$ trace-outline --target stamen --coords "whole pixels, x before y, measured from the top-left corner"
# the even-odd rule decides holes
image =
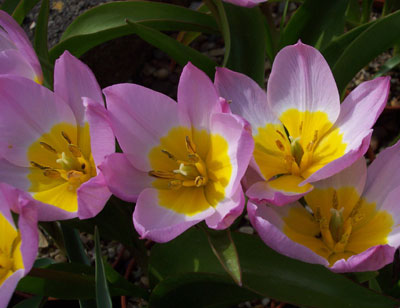
[[[285,140],[286,140],[285,136],[282,134],[283,133],[278,130],[276,130],[276,134],[277,133]]]
[[[171,154],[171,153],[164,149],[163,149],[160,151],[168,156],[168,158],[169,158],[175,161],[177,161],[177,158]]]
[[[182,181],[180,180],[172,180],[174,181],[170,181],[168,184],[168,188],[174,190],[176,190],[182,187]]]
[[[46,169],[43,173],[44,176],[54,179],[57,179],[61,177],[61,176],[60,172],[54,169]]]
[[[48,144],[44,142],[39,142],[42,147],[43,148],[53,153],[57,154],[57,151],[52,147]]]
[[[276,140],[275,142],[277,146],[280,151],[284,151],[285,149],[285,148],[281,141],[280,140]]]
[[[337,242],[339,241],[342,235],[343,217],[343,212],[344,208],[342,208],[338,211],[337,209],[331,207],[330,212],[331,212],[331,216],[329,224],[329,229],[332,236],[336,243]]]
[[[189,154],[193,154],[196,153],[196,148],[195,146],[190,139],[189,136],[186,136],[185,139],[186,144],[186,148],[189,153]]]
[[[68,146],[69,151],[71,152],[74,157],[78,157],[77,158],[82,156],[82,154],[80,150],[76,145],[70,144]]]
[[[197,187],[198,187],[202,186],[206,184],[207,179],[201,176],[197,176],[194,181],[196,186]]]
[[[68,144],[71,144],[72,142],[69,136],[68,136],[66,132],[62,131],[61,132],[62,137],[66,140]]]
[[[31,166],[36,168],[43,169],[41,170],[49,169],[49,167],[43,166],[33,161],[30,161]]]
[[[332,203],[333,209],[337,209],[338,207],[338,199],[337,192],[338,191],[334,190],[332,199]],[[344,208],[340,209],[343,210],[343,209]]]
[[[165,179],[170,179],[174,178],[175,174],[173,172],[165,171],[156,170],[152,170],[148,172],[149,175],[156,178]]]
[[[299,128],[299,133],[301,134],[302,133],[303,125],[303,121],[301,121]]]
[[[316,130],[315,129],[314,134],[312,141],[307,145],[307,149],[308,151],[312,151],[312,149],[318,139],[318,130]]]

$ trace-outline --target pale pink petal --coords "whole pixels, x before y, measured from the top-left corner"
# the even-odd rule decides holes
[[[244,7],[251,8],[259,4],[260,3],[268,1],[269,0],[224,0],[225,2],[232,3],[232,4]]]
[[[265,180],[260,173],[261,172],[257,172],[257,169],[253,167],[252,162],[251,162],[241,182],[245,191],[251,187],[254,184],[258,182],[265,181]]]
[[[210,129],[213,134],[217,134],[223,137],[228,143],[228,154],[232,168],[232,173],[230,181],[225,190],[226,197],[230,197],[232,193],[236,193],[237,188],[240,184],[240,182],[246,171],[254,149],[254,142],[251,133],[251,129],[246,121],[245,121],[240,117],[235,115],[219,113],[212,115]]]
[[[330,188],[339,189],[343,187],[351,187],[355,188],[360,197],[362,195],[367,176],[367,168],[365,158],[361,157],[354,163],[345,169],[329,178],[313,183],[313,187],[320,189],[325,189]]]
[[[13,273],[10,277],[6,279],[2,285],[0,287],[0,307],[2,308],[6,308],[14,292],[19,281],[24,275],[24,271],[25,270],[21,269]]]
[[[8,50],[12,49],[17,50],[17,48],[15,44],[11,41],[6,31],[4,31],[1,27],[0,30],[0,51]]]
[[[399,192],[400,182],[400,142],[397,142],[396,144],[382,151],[368,168],[368,172],[367,179],[364,191],[364,197],[370,202],[375,202],[379,208],[391,211],[392,210],[396,210],[395,214],[398,214],[398,197],[396,201],[396,195],[393,195],[387,203],[386,199],[394,192]]]
[[[282,254],[305,262],[316,264],[321,264],[327,266],[329,265],[328,261],[322,257],[318,255],[308,248],[291,240],[283,233],[282,228],[283,223],[281,217],[271,207],[264,205],[256,205],[249,201],[247,205],[248,214],[251,223],[258,233],[261,238],[268,246]],[[291,206],[301,206],[300,204],[296,203]]]
[[[296,185],[288,185],[279,189],[274,186],[275,181],[280,181],[286,177],[295,177],[290,175],[284,175],[277,179],[268,181],[263,181],[257,182],[250,186],[246,193],[249,199],[258,204],[263,203],[269,203],[278,206],[282,206],[295,201],[299,199],[305,195],[313,189],[313,186],[309,184],[305,184],[308,186],[299,186],[301,179],[298,180]]]
[[[365,154],[369,147],[370,141],[372,134],[372,130],[369,130],[366,136],[363,137],[362,142],[359,148],[351,150],[342,156],[326,165],[311,175],[304,181],[300,184],[302,185],[307,183],[311,183],[317,181],[327,178],[348,167],[356,161]]]
[[[8,36],[18,49],[23,55],[30,64],[40,80],[42,77],[42,73],[40,65],[37,57],[35,53],[25,32],[24,31],[13,18],[3,11],[0,10],[0,26],[7,32]]]
[[[234,194],[229,198],[227,198],[219,203],[215,208],[215,213],[210,216],[206,218],[206,222],[209,228],[220,230],[227,228],[233,223],[236,218],[242,214],[244,208],[245,202],[244,194],[241,186],[239,186]]]
[[[311,46],[298,42],[297,44],[288,46],[282,49],[277,55],[274,61],[270,77],[268,82],[267,93],[268,101],[271,105],[271,108],[278,117],[285,111],[292,108],[302,111],[321,111],[326,113],[331,123],[335,122],[339,114],[340,106],[340,98],[334,78],[328,64],[319,51]]]
[[[267,96],[264,90],[259,87],[259,85],[246,75],[235,72],[225,68],[217,68],[215,79],[215,83],[220,95],[230,101],[230,108],[232,112],[241,116],[247,120],[252,126],[254,135],[256,133],[258,127],[264,127],[268,123],[281,123],[272,112],[267,102]]]
[[[388,245],[381,245],[377,246],[374,246],[359,254],[352,256],[346,260],[342,259],[336,262],[330,269],[335,272],[339,273],[352,272],[360,272],[375,271],[394,261],[393,260],[396,248],[392,247]]]
[[[82,101],[82,97],[87,97],[97,104],[104,106],[101,90],[93,73],[88,66],[76,58],[67,51],[65,51],[56,61],[54,69],[54,90],[55,94],[61,97],[71,108],[76,118],[77,124],[83,126],[85,121],[85,109]]]
[[[109,198],[111,197],[111,193],[106,184],[104,177],[102,173],[98,173],[98,175],[92,178],[88,181],[82,184],[79,188],[77,192],[78,202],[78,217],[81,219],[86,219],[91,218],[97,215],[104,207]]]
[[[105,177],[108,186],[112,193],[125,201],[136,202],[140,192],[147,188],[151,187],[151,184],[155,178],[150,177],[147,172],[140,171],[133,166],[123,153],[115,153],[106,157],[103,163],[99,167]]]
[[[10,50],[5,50],[0,52],[0,74],[5,75],[7,74],[20,76],[33,80],[37,77],[35,72],[32,68],[30,64],[27,62],[25,57],[17,50],[12,49]]]
[[[158,190],[149,188],[144,190],[139,196],[136,205],[133,215],[133,220],[135,228],[142,238],[146,238],[161,243],[169,241],[173,239],[191,227],[214,213],[215,210],[211,207],[204,211],[192,216],[187,216],[173,211],[158,205]]]
[[[35,141],[45,133],[49,132],[52,127],[57,123],[64,122],[76,125],[75,118],[68,105],[55,96],[50,90],[32,81],[22,77],[9,75],[0,77],[0,154],[10,162],[16,165],[21,166],[29,167],[30,165],[27,159],[27,148]]]
[[[198,129],[208,129],[210,117],[213,113],[222,112],[221,104],[219,102],[219,96],[213,84],[206,74],[189,62],[184,68],[181,75],[178,87],[178,103],[180,110],[187,114],[193,126]]]
[[[4,159],[0,159],[0,182],[4,182],[27,192],[32,184],[27,177],[30,172],[30,168],[26,167],[20,167],[13,164]]]
[[[178,111],[178,105],[170,98],[162,94],[138,85],[132,84],[119,84],[104,89],[110,121],[114,132],[121,147],[134,166],[140,170],[145,171],[151,170],[147,155],[152,147],[159,145],[161,136],[166,135],[171,128],[179,126],[191,127],[188,119]]]
[[[341,105],[340,115],[335,124],[335,127],[339,127],[340,133],[343,134],[343,142],[346,143],[346,152],[352,150],[356,150],[361,146],[363,138],[367,135],[386,105],[390,84],[390,77],[381,77],[368,81],[362,83],[348,95]]]
[[[109,115],[103,105],[89,98],[83,98],[83,102],[86,108],[86,117],[89,123],[90,137],[92,155],[96,165],[97,166],[101,164],[106,156],[111,154],[115,152],[115,138],[108,115]]]

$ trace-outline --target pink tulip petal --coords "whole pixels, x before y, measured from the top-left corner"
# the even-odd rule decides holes
[[[104,160],[106,156],[111,154],[115,152],[115,137],[111,127],[111,124],[108,117],[108,114],[104,106],[96,101],[86,97],[82,100],[86,108],[86,117],[89,123],[90,136],[92,155],[96,166],[100,165]]]
[[[0,106],[1,110],[0,117],[0,154],[11,163],[20,166],[29,167],[30,163],[27,159],[27,148],[35,141],[45,133],[49,132],[53,125],[62,122],[70,123],[76,125],[75,117],[69,107],[46,88],[32,81],[22,77],[16,76],[0,76]]]
[[[97,215],[104,207],[106,203],[111,196],[111,193],[106,184],[103,174],[99,173],[98,175],[92,178],[88,181],[82,184],[79,188],[77,192],[78,202],[78,217],[81,219],[86,219],[91,218]]]
[[[112,193],[118,197],[126,201],[136,202],[140,192],[146,188],[149,188],[154,179],[149,176],[147,172],[140,171],[133,166],[123,153],[115,153],[108,156],[101,165],[100,168],[105,177],[108,186]]]
[[[7,33],[10,39],[16,46],[21,53],[26,59],[29,62],[37,76],[41,79],[42,77],[42,73],[40,65],[36,55],[30,43],[29,39],[24,31],[13,18],[3,11],[0,10],[0,25]]]
[[[336,262],[330,269],[335,272],[339,273],[352,272],[358,272],[375,271],[394,261],[393,260],[396,248],[392,247],[388,245],[381,245],[377,246],[374,246],[359,254],[352,256],[346,260],[342,259]]]
[[[219,97],[213,84],[206,74],[204,72],[197,68],[189,62],[184,68],[181,75],[178,87],[178,104],[180,109],[189,116],[192,126],[198,129],[208,129],[209,125],[209,121],[212,114],[218,112],[222,112],[221,104],[219,102]]]
[[[55,94],[61,97],[71,108],[76,118],[77,124],[83,126],[85,122],[85,109],[82,100],[83,97],[87,97],[97,104],[104,106],[103,99],[100,87],[98,84],[94,75],[88,66],[73,56],[66,50],[56,61],[54,71],[54,90]]]
[[[252,155],[254,147],[254,143],[248,123],[238,116],[229,114],[218,113],[213,115],[211,119],[211,126],[210,126],[212,133],[221,135],[228,143],[228,154],[232,168],[232,173],[230,182],[225,189],[225,195],[229,198],[232,193],[236,193],[237,188],[240,184],[240,182],[245,173]]]
[[[291,240],[283,233],[282,228],[283,223],[281,218],[271,207],[264,205],[256,205],[249,200],[247,207],[249,218],[252,224],[262,239],[268,246],[282,254],[305,262],[316,264],[321,264],[327,266],[329,265],[328,261],[315,253],[308,248]],[[289,207],[294,206],[302,206],[296,202],[295,204],[280,209],[288,210]]]
[[[173,239],[191,227],[214,213],[216,211],[212,207],[193,216],[187,216],[183,214],[180,214],[158,205],[158,190],[150,188],[142,191],[138,198],[133,215],[133,220],[135,228],[142,238],[146,238],[161,243],[169,241]]]
[[[288,183],[284,189],[278,189],[273,186],[275,181],[280,181],[284,179],[289,177],[293,178],[295,176],[288,175],[284,175],[277,179],[269,181],[262,181],[254,183],[246,192],[246,194],[249,198],[251,200],[256,203],[264,203],[266,202],[278,206],[282,206],[289,203],[293,202],[299,199],[303,196],[309,192],[314,188],[309,184],[306,186],[297,186],[301,183],[301,178],[300,178],[292,184]]]
[[[271,74],[268,82],[267,93],[268,100],[274,112],[278,117],[285,111],[292,108],[302,111],[322,111],[326,113],[331,123],[335,122],[339,114],[340,108],[340,100],[339,95],[335,81],[329,66],[319,51],[311,46],[298,42],[297,44],[285,47],[278,53],[273,64]]]
[[[231,102],[229,107],[231,108],[232,112],[241,116],[247,120],[251,125],[253,129],[253,133],[256,134],[258,127],[263,127],[268,123],[281,123],[272,112],[267,102],[267,96],[264,90],[259,87],[257,83],[247,76],[230,70],[225,68],[217,68],[215,79],[215,84],[219,92],[219,94]]]
[[[206,218],[206,222],[209,228],[220,230],[228,228],[232,224],[236,218],[242,214],[244,208],[245,202],[244,194],[241,186],[239,186],[234,194],[229,198],[227,198],[219,203],[215,208],[215,213],[210,216]]]
[[[314,173],[305,180],[300,185],[317,181],[330,177],[344,169],[348,167],[365,154],[369,147],[370,141],[372,134],[372,130],[369,130],[366,136],[363,137],[360,147],[357,149],[351,150],[342,156],[335,160],[329,163]]]
[[[24,271],[25,270],[21,269],[16,271],[9,277],[8,277],[0,287],[0,307],[2,308],[6,308],[14,292],[19,281],[24,275]]]
[[[266,0],[224,0],[224,2],[232,3],[232,4],[244,7],[251,8],[258,5],[260,3],[268,1]]]
[[[151,170],[150,164],[147,156],[150,149],[158,145],[162,136],[166,135],[171,128],[178,126],[182,126],[190,127],[188,119],[178,111],[178,105],[170,98],[162,94],[138,85],[130,84],[119,84],[104,89],[104,93],[106,97],[107,107],[110,114],[110,121],[114,132],[121,147],[128,158],[135,167],[142,171],[147,171]]]
[[[0,52],[0,74],[4,75],[8,74],[15,75],[27,78],[31,80],[35,80],[36,76],[35,72],[32,69],[31,65],[27,61],[23,54],[18,51],[19,50],[12,49],[8,50],[4,50]]]

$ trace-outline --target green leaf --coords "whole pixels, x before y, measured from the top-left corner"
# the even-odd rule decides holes
[[[0,8],[0,9],[4,11],[10,15],[14,12],[15,9],[18,5],[21,0],[4,0],[1,5]]]
[[[265,297],[273,298],[284,302],[304,306],[330,308],[337,307],[355,307],[372,308],[397,307],[400,302],[369,290],[355,283],[341,275],[332,272],[322,266],[309,264],[280,255],[265,245],[258,237],[239,233],[232,234],[239,255],[242,273],[243,288]],[[170,277],[176,277],[180,274],[197,272],[210,273],[223,277],[229,277],[223,269],[209,247],[206,236],[200,230],[189,230],[178,238],[166,244],[159,244],[153,247],[150,262],[150,270],[152,282],[166,279]],[[225,295],[230,296],[231,292]]]
[[[62,224],[61,227],[63,233],[65,246],[67,253],[68,257],[71,262],[84,264],[90,266],[90,261],[86,254],[80,238],[79,233],[76,229],[72,228],[67,225]]]
[[[142,22],[148,26],[157,30],[168,31],[194,31],[206,33],[219,33],[218,28],[214,19],[209,15],[182,7],[163,3],[139,1],[133,1],[131,2],[117,2],[107,3],[94,8],[87,11],[74,20],[61,37],[60,43],[53,47],[50,53],[50,58],[52,62],[57,58],[67,49],[76,56],[79,57],[90,49],[100,44],[112,39],[134,33],[133,28],[126,24],[127,19],[133,22]]]
[[[356,279],[359,283],[363,283],[368,281],[378,276],[379,274],[379,272],[377,271],[371,271],[367,272],[362,272],[354,273],[354,275]]]
[[[384,63],[379,70],[375,75],[374,78],[379,77],[387,73],[396,67],[400,64],[400,55],[395,55]]]
[[[361,9],[358,0],[349,0],[348,6],[346,10],[345,17],[346,15],[346,21],[350,23],[352,25],[359,25],[361,17]]]
[[[220,262],[223,267],[232,278],[238,285],[242,285],[242,275],[238,256],[235,245],[232,239],[230,230],[216,231],[207,228],[203,228],[207,235],[208,240],[214,253]]]
[[[151,307],[160,308],[184,308],[188,307],[195,308],[212,308],[231,307],[246,301],[261,298],[257,294],[246,289],[233,284],[229,278],[224,277],[207,273],[188,273],[165,279],[156,286],[151,294],[149,303]]]
[[[12,15],[15,20],[20,24],[22,24],[23,21],[26,16],[33,8],[39,1],[40,0],[21,0],[16,7]]]
[[[35,296],[33,297],[32,297],[23,301],[22,301],[13,307],[14,308],[39,308],[43,307],[44,303],[46,302],[46,298],[45,298],[42,296]]]
[[[225,2],[224,5],[230,27],[231,43],[229,58],[227,63],[227,67],[235,71],[245,74],[253,79],[262,87],[264,87],[264,73],[266,50],[266,43],[267,35],[263,15],[258,7],[252,8],[246,8],[233,5]]]
[[[376,57],[397,43],[400,39],[398,34],[400,31],[400,11],[386,16],[377,20],[350,43],[341,54],[332,69],[339,90],[342,94],[347,85],[356,74],[361,69]]]
[[[288,45],[296,43],[300,38],[305,43],[320,49],[330,43],[333,37],[344,33],[345,12],[348,4],[348,0],[323,1],[319,0],[306,0],[296,11],[290,19],[282,34],[280,46],[281,48]]]
[[[330,66],[333,67],[333,66],[351,42],[354,40],[363,32],[376,21],[372,21],[372,22],[359,26],[334,39],[328,46],[321,51]]]
[[[140,24],[141,23],[135,23],[128,20],[128,24],[132,27],[132,31],[144,40],[153,45],[157,47],[166,53],[179,64],[182,66],[186,65],[189,60],[196,66],[205,72],[211,79],[214,76],[216,63],[206,56],[202,54],[196,50],[190,47],[186,46],[169,36],[151,28]]]
[[[134,228],[132,221],[132,217],[133,207],[131,203],[124,202],[113,196],[112,196],[103,209],[96,217],[84,220],[74,219],[60,222],[63,225],[67,225],[71,227],[87,233],[94,234],[94,228],[97,225],[104,239],[117,241],[124,245],[133,255],[139,264],[143,269],[147,269],[147,251],[144,245],[144,241],[139,239],[138,235]]]
[[[92,267],[76,263],[58,263],[49,265],[42,268],[33,267],[29,275],[20,280],[17,290],[22,292],[39,295],[52,297],[69,300],[76,299],[81,300],[92,299],[96,298],[95,269]],[[115,273],[106,276],[110,283],[110,292],[112,296],[130,295],[137,297],[147,298],[148,296],[145,290],[137,286],[132,286],[129,282],[123,283],[118,279],[116,279]]]
[[[103,262],[101,255],[100,239],[99,234],[97,227],[95,229],[94,242],[95,240],[95,271],[96,293],[96,297],[97,307],[102,308],[112,308],[112,303],[108,285]]]
[[[54,88],[53,87],[53,67],[49,63],[49,57],[47,41],[48,41],[48,28],[49,6],[49,0],[42,0],[41,6],[37,22],[33,46],[38,57],[43,71],[44,79],[44,85],[50,89]]]

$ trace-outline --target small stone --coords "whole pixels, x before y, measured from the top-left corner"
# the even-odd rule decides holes
[[[209,51],[209,55],[213,57],[222,56],[223,56],[225,52],[225,48],[219,48],[217,49],[213,49]]]
[[[29,27],[30,30],[32,30],[36,27],[36,23],[34,20]]]
[[[59,253],[60,254],[55,255],[54,260],[58,263],[65,263],[67,260],[65,256],[63,254]]]
[[[252,227],[248,226],[243,226],[239,228],[239,232],[247,234],[254,234],[254,229]]]
[[[155,77],[162,80],[162,79],[166,79],[168,77],[169,73],[169,72],[166,68],[162,68],[158,70],[153,74],[154,76]]]
[[[145,286],[147,289],[149,286],[149,280],[146,276],[142,276],[140,279],[140,280],[144,287]]]

